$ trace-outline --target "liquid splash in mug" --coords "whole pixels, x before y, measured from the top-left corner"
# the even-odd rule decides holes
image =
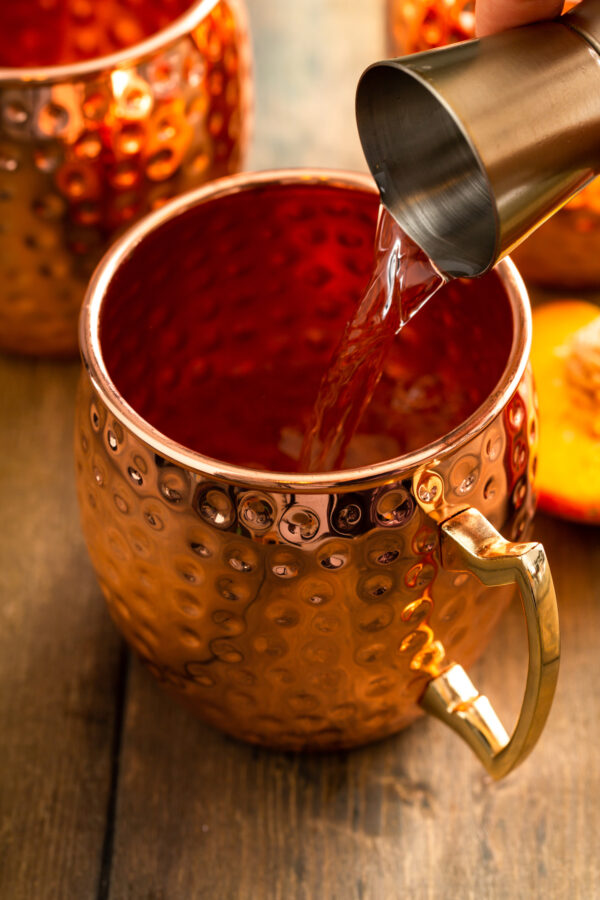
[[[321,471],[335,469],[342,465],[347,448],[372,397],[382,374],[385,360],[392,342],[401,329],[446,281],[426,255],[403,231],[385,207],[380,206],[375,242],[374,271],[364,294],[347,326],[321,383],[310,426],[303,443],[299,467],[301,471]]]

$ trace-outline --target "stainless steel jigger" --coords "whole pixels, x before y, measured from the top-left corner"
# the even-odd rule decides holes
[[[357,123],[364,152],[386,208],[443,272],[452,277],[482,275],[574,195],[600,171],[600,0],[585,0],[578,8],[558,19],[513,29],[507,32],[373,65],[364,72],[357,88]]]

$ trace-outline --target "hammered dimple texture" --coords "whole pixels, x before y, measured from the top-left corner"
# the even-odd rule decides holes
[[[373,262],[373,242],[378,204],[374,194],[345,192],[332,185],[299,183],[235,192],[199,204],[153,231],[124,262],[107,290],[99,333],[106,365],[119,392],[146,421],[181,444],[213,458],[257,469],[297,471],[300,447],[328,361],[366,285]],[[493,273],[485,279],[447,286],[430,299],[425,314],[415,316],[396,338],[386,357],[383,374],[343,464],[347,468],[401,455],[442,437],[467,419],[484,402],[501,377],[512,342],[512,318],[500,280]]]
[[[84,533],[110,612],[122,632],[160,682],[211,724],[245,740],[291,749],[349,747],[396,732],[420,714],[418,702],[427,683],[449,659],[468,667],[481,653],[511,594],[511,588],[485,588],[469,573],[448,571],[441,565],[439,522],[471,504],[509,539],[520,540],[533,514],[536,425],[530,372],[494,420],[460,446],[411,471],[392,459],[376,487],[349,486],[342,471],[329,487],[293,493],[259,472],[290,461],[276,444],[291,425],[300,433],[336,338],[368,279],[377,206],[375,193],[304,175],[285,181],[236,180],[227,194],[204,199],[145,236],[119,268],[103,297],[98,329],[104,364],[122,398],[150,425],[194,451],[251,468],[255,480],[211,478],[212,461],[201,457],[192,471],[156,453],[107,407],[84,371],[80,385],[75,438],[78,492]],[[376,461],[386,459],[387,440],[405,440],[409,451],[441,437],[474,411],[500,380],[511,349],[513,316],[500,275],[494,273],[439,294],[402,334],[387,362],[380,393],[373,398],[363,438],[378,437]]]
[[[95,0],[20,0],[0,5],[0,67],[22,68],[58,66],[101,58],[132,47],[164,29],[191,7],[191,0],[104,0],[100,3]]]
[[[511,588],[484,588],[471,574],[448,572],[440,564],[438,527],[424,506],[436,502],[423,491],[423,473],[414,472],[381,487],[352,493],[289,494],[246,489],[209,480],[159,457],[111,415],[83,375],[77,404],[76,449],[78,491],[84,533],[111,615],[127,639],[154,675],[206,721],[243,740],[290,749],[348,747],[394,733],[419,715],[418,701],[428,680],[448,658],[468,666],[480,655],[511,594]],[[452,456],[426,469],[439,480],[448,510],[475,505],[509,537],[520,538],[534,511],[530,483],[535,435],[531,380],[527,373],[505,414]]]
[[[78,312],[90,274],[109,245],[130,223],[188,188],[239,169],[246,149],[251,98],[248,41],[242,0],[218,0],[188,34],[141,58],[132,53],[132,62],[107,71],[49,83],[19,80],[17,69],[0,79],[0,348],[24,353],[61,355],[76,353]]]

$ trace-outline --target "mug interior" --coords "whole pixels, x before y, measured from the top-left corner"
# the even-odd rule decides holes
[[[0,5],[0,66],[19,68],[65,65],[109,55],[134,46],[167,27],[196,3],[191,0],[88,0],[5,0]]]
[[[122,397],[146,422],[178,444],[214,459],[259,470],[295,473],[301,443],[322,377],[346,323],[367,284],[371,273],[378,199],[375,193],[338,184],[268,183],[206,199],[146,233],[125,258],[109,282],[100,307],[99,340],[106,371]],[[386,360],[382,379],[346,456],[345,468],[363,466],[394,458],[430,444],[464,423],[489,397],[504,375],[513,345],[513,312],[505,285],[496,271],[476,280],[454,281],[437,293],[398,336]]]

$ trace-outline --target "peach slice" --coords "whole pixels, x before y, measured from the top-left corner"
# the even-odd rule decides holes
[[[576,300],[563,300],[538,306],[533,313],[533,343],[531,357],[538,394],[540,427],[539,461],[536,480],[540,508],[550,513],[581,522],[600,523],[600,307],[588,302]]]

